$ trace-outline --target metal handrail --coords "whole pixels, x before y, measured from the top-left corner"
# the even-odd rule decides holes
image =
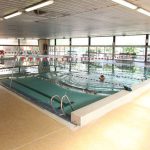
[[[18,54],[19,56],[20,51],[20,49],[17,54],[14,58],[16,58],[14,60],[14,64],[13,65],[11,77],[10,83],[10,87],[11,89],[13,77],[15,65],[16,65],[16,61]]]
[[[61,110],[64,115],[65,115],[65,113],[63,107],[63,101],[66,100],[68,101],[72,110],[74,110],[70,100],[66,94],[61,98]]]
[[[57,97],[60,101],[61,103],[61,99],[59,95],[55,95],[51,97],[50,104],[52,107],[52,102],[56,99],[53,99]]]
[[[55,108],[53,106],[53,102],[55,99],[53,98],[58,98],[60,101],[61,103],[61,99],[59,95],[55,95],[51,97],[50,104],[54,111],[56,112]]]

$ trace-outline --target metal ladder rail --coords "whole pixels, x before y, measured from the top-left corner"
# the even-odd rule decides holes
[[[74,110],[70,100],[66,94],[61,98],[61,110],[64,115],[66,114],[63,108],[64,108],[63,105],[63,101],[67,100],[69,103],[72,110]]]
[[[61,99],[59,95],[56,95],[52,96],[50,101],[50,105],[56,113],[54,106],[53,108],[53,102],[54,100],[57,101],[53,98],[58,98],[60,101],[61,103]]]
[[[20,48],[17,54],[14,59],[14,62],[12,70],[11,78],[10,85],[10,89],[11,87],[13,78],[14,70],[16,63],[17,56],[19,56],[20,52]]]

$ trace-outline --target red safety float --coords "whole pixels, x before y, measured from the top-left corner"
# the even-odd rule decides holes
[[[40,59],[40,58],[36,58],[36,59],[39,63]]]
[[[25,57],[21,57],[21,61],[24,61],[25,59]]]
[[[34,59],[32,57],[29,58],[30,62]]]
[[[44,56],[43,61],[47,61],[47,57],[45,57]]]
[[[0,50],[0,55],[4,55],[4,50]]]

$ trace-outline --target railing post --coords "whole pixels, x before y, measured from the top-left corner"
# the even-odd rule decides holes
[[[149,35],[147,33],[146,35],[145,48],[145,58],[144,62],[147,63],[147,53],[148,47]]]

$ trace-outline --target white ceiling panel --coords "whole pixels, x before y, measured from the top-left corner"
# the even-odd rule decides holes
[[[28,13],[24,11],[25,8],[41,1],[42,0],[0,0],[0,6],[1,12],[0,16],[1,18],[8,14],[18,10],[24,13],[20,16],[6,20],[0,21],[0,37],[23,37],[54,38],[69,37],[73,36],[77,37],[84,36],[95,36],[114,35],[137,34],[150,34],[150,17],[144,15],[139,13],[135,10],[131,10],[125,7],[119,5],[115,3],[110,0],[54,0],[53,4],[36,11],[28,12]],[[127,0],[138,6],[150,11],[150,0]]]

